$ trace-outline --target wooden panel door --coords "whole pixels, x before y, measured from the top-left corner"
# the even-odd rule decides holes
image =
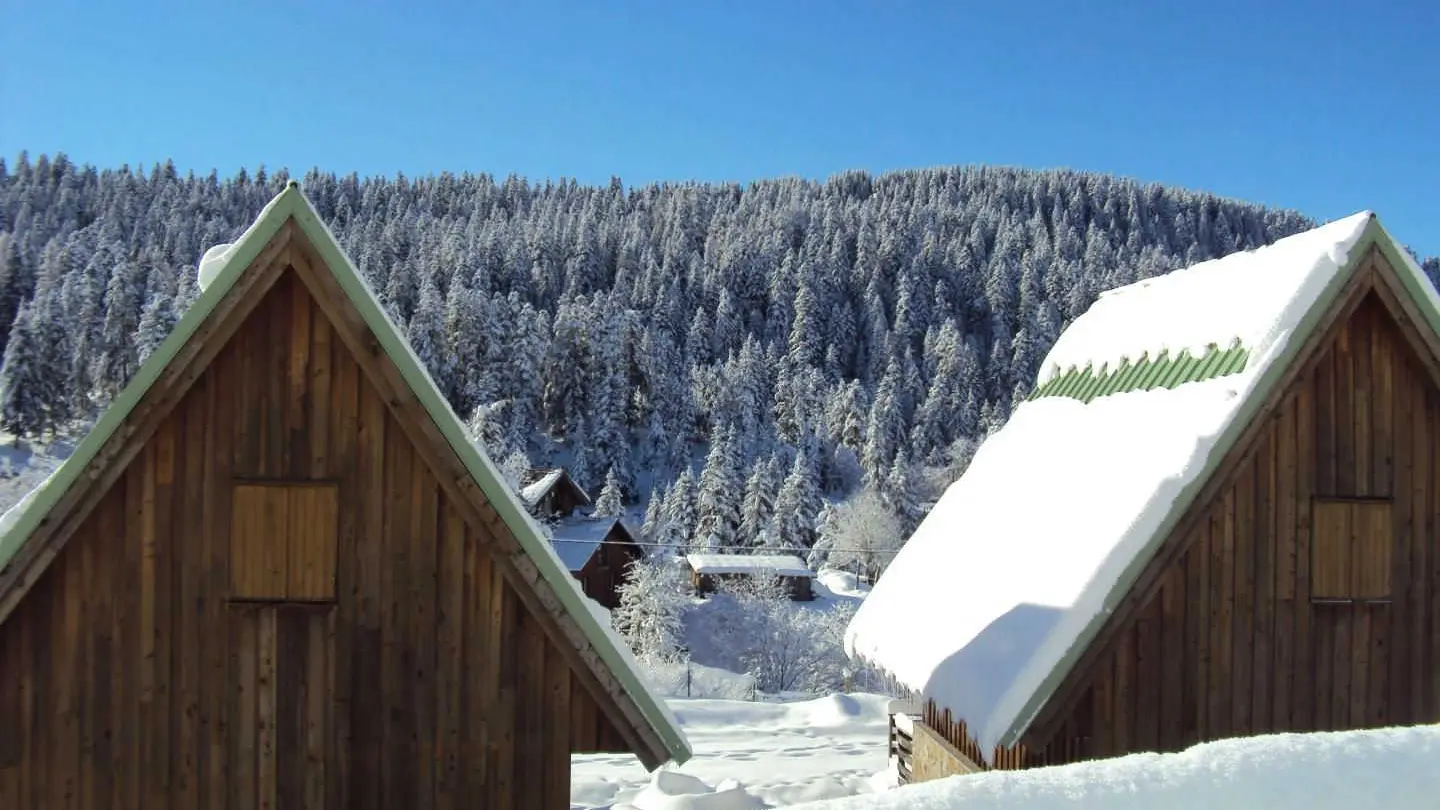
[[[326,806],[326,769],[334,764],[330,746],[334,607],[327,604],[237,602],[229,605],[230,666],[229,781],[231,810],[320,810]]]

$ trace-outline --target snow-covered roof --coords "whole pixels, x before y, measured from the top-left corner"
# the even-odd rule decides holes
[[[82,475],[148,392],[254,262],[288,222],[310,242],[367,327],[446,442],[517,541],[539,574],[596,655],[585,657],[606,670],[620,686],[619,698],[630,702],[664,751],[650,752],[682,763],[691,756],[688,740],[666,703],[647,685],[628,646],[612,628],[599,622],[583,593],[497,467],[468,436],[463,424],[372,291],[294,180],[266,205],[257,219],[218,259],[224,264],[205,267],[210,280],[168,336],[140,368],[53,477],[13,510],[0,537],[0,572],[17,556],[31,535],[72,486],[87,484]]]
[[[625,536],[633,538],[633,534],[624,523],[615,518],[584,517],[567,520],[552,527],[551,536],[557,555],[570,572],[581,571],[618,523]]]
[[[521,495],[526,504],[532,506],[545,496],[565,472],[558,468],[549,471],[544,475],[534,482],[525,486],[521,490]]]
[[[761,572],[767,572],[779,576],[813,577],[814,573],[799,557],[791,555],[690,554],[686,558],[692,569],[698,573],[707,575],[730,574],[755,574]]]
[[[1381,249],[1433,329],[1440,333],[1440,300],[1419,267],[1388,236],[1373,215],[1366,211],[1248,253],[1235,254],[1107,292],[1059,338],[1043,365],[1036,396],[1017,407],[1007,424],[983,443],[965,474],[948,488],[859,608],[846,634],[846,652],[887,670],[901,682],[965,718],[987,756],[996,744],[1014,745],[1238,436],[1373,243]],[[1178,355],[1185,349],[1192,360],[1209,355],[1215,362],[1144,366],[1165,351]],[[1108,374],[1119,368],[1150,368],[1150,381],[1137,383],[1122,371],[1102,386]]]

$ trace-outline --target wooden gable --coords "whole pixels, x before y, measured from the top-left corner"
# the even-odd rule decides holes
[[[268,246],[64,495],[0,577],[0,703],[8,728],[0,737],[0,807],[300,806],[345,808],[516,807],[567,807],[572,752],[634,752],[651,768],[664,759],[664,748],[590,650],[515,538],[453,455],[304,236],[289,222]]]
[[[1200,741],[1269,732],[1342,729],[1440,721],[1440,544],[1436,534],[1440,514],[1440,351],[1382,253],[1373,248],[1260,412],[1028,729],[1020,755],[1005,759],[1010,766],[1049,764],[1149,750],[1177,750]]]

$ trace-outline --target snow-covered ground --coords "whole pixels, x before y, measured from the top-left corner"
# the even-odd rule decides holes
[[[732,810],[773,807],[874,792],[874,775],[886,770],[887,696],[862,694],[839,694],[813,700],[783,703],[674,698],[668,702],[692,744],[696,756],[679,769],[665,770],[652,778],[633,756],[575,756],[572,771],[572,808],[610,808],[617,810]]]
[[[1018,772],[990,772],[909,786],[877,795],[806,804],[789,810],[1136,810],[1212,810],[1356,810],[1363,807],[1390,810],[1431,810],[1440,804],[1440,726],[1330,733],[1269,735],[1203,744],[1177,754],[1137,754],[1120,758]]]

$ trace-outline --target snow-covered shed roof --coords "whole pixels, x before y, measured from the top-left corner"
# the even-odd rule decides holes
[[[583,517],[563,521],[552,528],[551,538],[557,554],[564,566],[571,572],[581,571],[617,526],[625,538],[633,540],[634,534],[624,522],[616,518]]]
[[[542,499],[559,483],[563,480],[577,494],[582,503],[590,504],[590,497],[569,476],[564,468],[554,468],[549,470],[545,470],[530,482],[521,488],[521,497],[528,506],[533,507]]]
[[[776,576],[784,576],[813,578],[814,573],[799,557],[792,555],[693,554],[689,554],[687,560],[692,569],[699,574],[708,575],[771,573]]]
[[[984,442],[964,475],[948,488],[859,608],[846,633],[846,652],[887,670],[901,682],[966,720],[983,752],[1015,744],[1259,408],[1373,244],[1382,252],[1433,331],[1440,335],[1440,300],[1423,272],[1366,211],[1261,248],[1213,260],[1104,293],[1061,336],[1042,365],[1034,396],[1017,407],[1007,424]]]
[[[27,541],[72,487],[88,485],[86,474],[103,449],[161,377],[286,224],[293,222],[298,234],[309,241],[387,357],[432,421],[434,427],[513,535],[538,574],[595,654],[588,657],[620,686],[620,700],[628,700],[661,748],[648,754],[684,763],[691,755],[688,740],[667,705],[647,686],[630,648],[610,627],[602,625],[575,581],[496,466],[468,437],[464,426],[370,288],[294,180],[264,207],[256,221],[227,249],[206,252],[199,296],[67,459],[45,483],[7,515],[4,533],[0,535],[0,622],[36,578],[48,557],[32,564],[21,555]],[[18,561],[30,566],[26,571],[10,564]]]

